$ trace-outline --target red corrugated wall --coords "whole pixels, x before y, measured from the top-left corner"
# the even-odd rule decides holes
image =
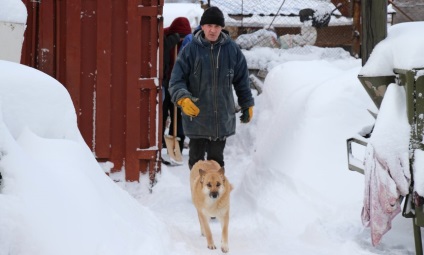
[[[21,62],[45,72],[60,81],[69,91],[78,116],[78,125],[86,142],[100,162],[109,161],[114,163],[113,172],[125,168],[127,181],[138,181],[140,173],[149,173],[153,182],[156,171],[160,171],[160,158],[161,136],[157,134],[161,128],[161,96],[160,76],[162,63],[161,59],[162,51],[161,47],[163,23],[162,14],[163,0],[44,0],[40,1],[23,0],[27,7],[28,17]]]

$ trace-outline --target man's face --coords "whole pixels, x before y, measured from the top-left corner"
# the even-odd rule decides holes
[[[222,27],[218,25],[212,24],[205,24],[201,26],[203,31],[204,31],[205,37],[206,39],[212,43],[216,42],[217,41],[219,36],[222,29]]]

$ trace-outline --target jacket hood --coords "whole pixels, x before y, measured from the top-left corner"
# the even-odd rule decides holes
[[[204,34],[203,30],[199,29],[201,30],[196,30],[194,33],[194,41],[200,44],[205,47],[210,47],[211,43],[204,38]],[[229,43],[231,39],[227,30],[222,30],[219,37],[217,41],[214,45],[218,45],[216,46],[223,45]]]
[[[188,19],[184,17],[179,17],[175,19],[174,19],[170,26],[164,29],[164,34],[167,35],[177,33],[181,35],[182,37],[187,35],[191,33],[192,32],[190,24]]]

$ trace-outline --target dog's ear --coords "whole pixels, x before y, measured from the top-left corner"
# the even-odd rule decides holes
[[[223,167],[221,167],[218,171],[218,172],[220,175],[224,184],[225,184],[225,175],[224,177],[225,172],[225,168]]]
[[[199,168],[200,179],[200,183],[203,183],[204,177],[204,176],[206,173],[206,171],[202,169]]]

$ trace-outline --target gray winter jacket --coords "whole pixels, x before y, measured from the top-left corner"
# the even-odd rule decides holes
[[[245,58],[238,46],[234,43],[228,35],[222,32],[217,42],[213,44],[204,39],[203,31],[199,31],[194,36],[192,42],[187,45],[180,53],[174,66],[171,76],[169,91],[171,96],[171,100],[175,103],[181,98],[188,97],[192,99],[200,110],[198,117],[189,117],[183,113],[183,126],[185,135],[191,138],[206,138],[211,140],[224,139],[229,136],[235,134],[236,120],[236,112],[235,103],[233,95],[233,86],[236,93],[239,106],[243,109],[254,105],[254,100],[250,89],[247,66]]]

